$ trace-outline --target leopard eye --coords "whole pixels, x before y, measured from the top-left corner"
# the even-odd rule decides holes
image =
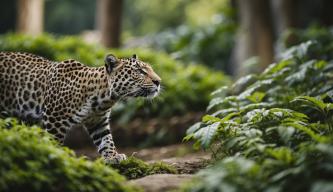
[[[145,75],[148,73],[144,70],[140,68],[139,67],[138,71],[140,74]]]

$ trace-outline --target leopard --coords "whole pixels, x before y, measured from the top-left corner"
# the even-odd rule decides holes
[[[86,130],[93,142],[101,158],[108,164],[118,164],[128,157],[124,154],[117,152],[111,132],[110,121],[111,123],[111,108],[118,102],[131,98],[142,97],[151,99],[159,95],[161,87],[161,79],[153,69],[151,65],[139,59],[136,54],[126,58],[118,58],[113,54],[106,54],[102,63],[96,67],[91,67],[73,59],[69,59],[62,61],[54,61],[31,53],[19,52],[6,52],[0,52],[0,107],[1,117],[14,117],[30,124],[38,124],[63,145],[65,138],[69,131],[75,127],[80,127]]]

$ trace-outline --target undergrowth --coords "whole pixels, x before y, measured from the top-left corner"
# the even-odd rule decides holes
[[[149,104],[142,99],[131,99],[118,105],[113,108],[113,117],[117,116],[118,123],[127,123],[136,117],[150,117],[168,117],[187,113],[189,111],[203,111],[209,102],[210,96],[210,92],[217,88],[222,84],[229,84],[229,78],[221,72],[214,71],[202,65],[189,65],[173,59],[167,54],[155,50],[143,49],[107,49],[102,47],[97,44],[87,44],[78,37],[72,36],[55,37],[49,34],[45,34],[35,37],[17,34],[7,34],[5,35],[0,35],[0,51],[17,51],[33,53],[51,60],[57,61],[61,61],[69,59],[74,59],[89,66],[104,66],[104,58],[106,54],[111,53],[119,57],[130,57],[134,54],[138,55],[139,59],[152,65],[155,71],[161,76],[162,80],[161,84],[162,88],[162,92],[159,97]]]
[[[121,174],[127,177],[127,179],[134,179],[154,174],[163,174],[167,173],[172,174],[176,174],[177,170],[173,167],[172,166],[162,162],[158,162],[152,163],[150,164],[143,161],[134,157],[129,157],[128,159],[121,162],[120,164],[112,165],[113,168],[118,170],[120,174]]]
[[[141,190],[125,184],[126,179],[115,170],[106,166],[101,160],[94,161],[90,161],[82,157],[79,158],[75,156],[74,152],[67,148],[59,146],[58,142],[55,141],[52,136],[45,131],[37,127],[28,127],[12,119],[0,120],[0,191],[10,192],[23,191],[27,192],[32,191],[34,192],[39,191],[83,191],[88,192],[103,191],[107,192],[112,191],[136,191]]]
[[[219,161],[212,167],[199,173],[199,178],[184,191],[316,191],[330,191],[333,187],[333,133],[333,65],[331,47],[331,42],[307,41],[291,48],[283,53],[281,61],[271,65],[261,74],[253,74],[242,78],[230,87],[223,87],[215,91],[208,107],[208,114],[203,117],[202,121],[189,128],[185,140],[196,140],[195,146],[212,150],[215,158]]]
[[[61,61],[69,59],[74,59],[86,65],[93,67],[97,67],[104,66],[104,58],[106,54],[111,53],[120,58],[125,57],[130,57],[135,53],[140,60],[149,63],[161,78],[161,91],[158,97],[149,100],[142,98],[131,98],[118,102],[112,108],[112,116],[113,122],[118,127],[120,132],[130,132],[123,137],[130,137],[137,134],[132,128],[136,128],[138,124],[133,122],[147,121],[149,128],[152,124],[153,131],[142,130],[138,135],[149,133],[149,138],[144,141],[142,139],[132,140],[132,143],[145,146],[157,144],[158,145],[172,143],[179,139],[185,131],[185,128],[178,131],[170,132],[169,127],[175,124],[164,120],[173,117],[181,117],[186,114],[191,113],[199,113],[204,111],[210,99],[210,93],[221,85],[229,84],[229,78],[221,72],[210,69],[206,66],[198,64],[194,64],[173,59],[170,55],[153,49],[108,49],[103,47],[98,44],[90,44],[85,42],[78,36],[55,36],[48,34],[44,34],[36,36],[9,33],[9,34],[0,35],[0,51],[16,51],[32,53],[46,58],[53,61]],[[167,123],[160,126],[154,124],[155,120]],[[185,121],[185,127],[192,123],[191,118]],[[176,123],[184,124],[180,119]],[[129,143],[119,143],[124,146]]]

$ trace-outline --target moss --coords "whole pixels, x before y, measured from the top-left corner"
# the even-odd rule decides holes
[[[103,161],[90,161],[83,158],[79,158],[75,157],[74,152],[67,148],[59,146],[57,142],[47,133],[43,130],[37,127],[30,127],[17,123],[17,121],[10,119],[4,120],[0,119],[0,173],[0,191],[92,191],[138,191],[132,187],[125,185],[126,179],[111,168],[104,165]]]
[[[154,174],[161,174],[165,173],[176,174],[177,172],[175,168],[165,163],[161,162],[157,162],[150,164],[146,163],[143,161],[134,157],[130,157],[126,160],[121,162],[120,164],[116,165],[112,165],[112,167],[118,170],[120,174],[124,175],[125,176],[129,179],[134,179]]]

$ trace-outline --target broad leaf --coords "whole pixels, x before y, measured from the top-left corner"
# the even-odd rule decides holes
[[[220,122],[216,122],[216,123],[211,124],[205,127],[203,127],[196,132],[195,132],[193,137],[198,140],[199,140],[203,148],[208,148],[211,143],[213,139],[216,134],[217,131],[220,124]]]

